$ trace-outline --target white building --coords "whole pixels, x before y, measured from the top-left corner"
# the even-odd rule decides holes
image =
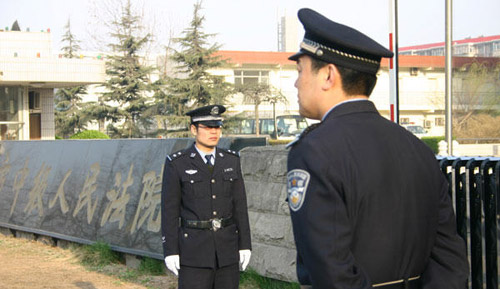
[[[55,135],[54,122],[54,89],[81,85],[101,83],[105,80],[105,68],[103,60],[86,58],[80,59],[68,59],[53,54],[50,31],[42,32],[7,31],[0,29],[0,140],[23,140],[54,139]]]
[[[73,86],[105,83],[105,61],[95,53],[90,57],[83,57],[76,59],[66,59],[52,53],[50,32],[0,31],[0,140],[54,139],[54,89]],[[444,56],[415,56],[399,55],[399,107],[400,123],[410,123],[423,126],[431,135],[444,136],[445,115],[444,117],[445,65]],[[269,84],[286,96],[288,102],[276,104],[276,115],[298,114],[297,92],[294,86],[297,75],[295,62],[287,60],[293,52],[220,51],[219,55],[228,60],[228,64],[224,67],[211,71],[211,73],[224,76],[227,82],[234,83],[260,82]],[[378,74],[378,82],[370,98],[376,105],[381,114],[388,118],[390,114],[389,95],[389,81],[388,60],[384,59]],[[253,117],[255,107],[250,103],[245,103],[241,95],[235,95],[228,103],[228,114],[244,113],[249,117]],[[268,118],[273,116],[273,105],[265,103],[259,106],[259,117]],[[102,87],[93,86],[85,100],[94,100]],[[474,58],[454,58],[455,67],[461,67],[462,63],[472,62]]]
[[[459,40],[454,40],[452,43],[453,55],[463,57],[500,57],[500,35],[493,36],[470,38]],[[445,42],[438,42],[440,43],[435,43],[403,47],[399,48],[399,53],[402,55],[411,55],[434,56],[445,56]]]

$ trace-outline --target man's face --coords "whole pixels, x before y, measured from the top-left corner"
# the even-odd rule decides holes
[[[191,131],[195,138],[196,144],[199,149],[203,151],[211,151],[218,143],[221,136],[221,127],[209,127],[202,124],[198,124],[198,129],[195,125],[191,125]]]
[[[311,65],[311,58],[306,55],[302,55],[297,61],[297,65],[298,77],[295,83],[295,86],[298,90],[298,95],[299,113],[303,116],[308,118],[317,119],[321,119],[322,115],[318,115],[318,103],[317,99],[319,95],[320,89],[320,84],[318,75],[317,71],[313,71]]]

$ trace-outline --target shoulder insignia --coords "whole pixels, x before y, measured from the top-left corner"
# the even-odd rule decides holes
[[[233,150],[225,149],[221,149],[222,151],[227,153],[238,157],[240,156],[239,152]]]
[[[177,159],[181,156],[185,154],[184,151],[178,151],[178,152],[168,155],[167,154],[167,159],[168,157],[169,161],[173,161]]]

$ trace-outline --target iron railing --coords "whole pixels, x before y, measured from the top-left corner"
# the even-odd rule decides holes
[[[449,192],[454,202],[458,233],[465,241],[470,262],[470,280],[467,288],[482,289],[485,283],[487,289],[498,289],[498,217],[499,205],[497,196],[500,192],[500,158],[480,158],[464,157],[460,158],[450,157],[439,157],[438,160],[442,171],[450,183]]]

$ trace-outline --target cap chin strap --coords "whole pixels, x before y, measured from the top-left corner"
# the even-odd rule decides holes
[[[304,38],[300,45],[300,49],[301,48],[316,55],[320,57],[323,56],[324,52],[322,49],[327,50],[338,55],[365,62],[378,65],[380,63],[376,61],[371,59],[370,59],[351,54],[334,49],[321,44],[311,40]]]

